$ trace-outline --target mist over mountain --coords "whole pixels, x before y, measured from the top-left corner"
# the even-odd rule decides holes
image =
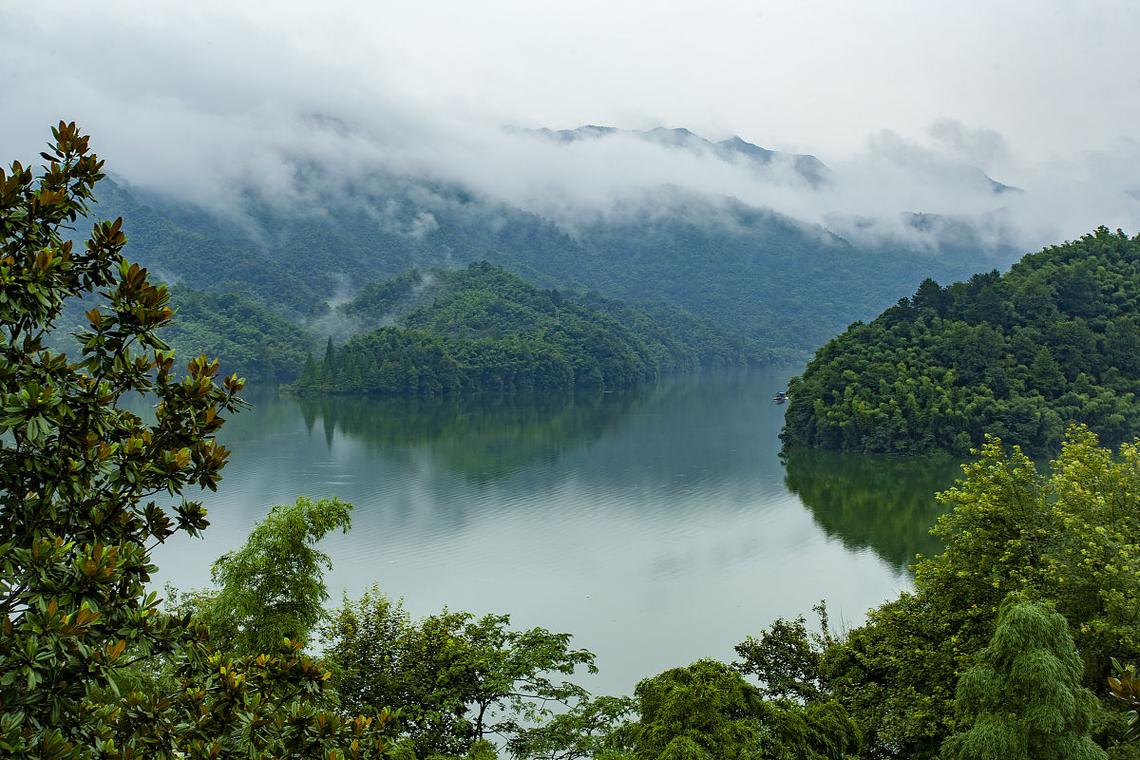
[[[659,145],[714,156],[726,161],[741,161],[751,164],[759,171],[775,168],[790,169],[794,175],[810,186],[816,187],[829,181],[830,171],[817,157],[806,154],[790,154],[761,147],[736,136],[715,142],[704,138],[685,128],[656,127],[648,130],[625,130],[610,126],[584,125],[577,128],[553,130],[548,128],[530,129],[507,127],[508,131],[516,134],[533,135],[564,144],[588,140],[600,140],[619,135],[627,135]]]
[[[252,181],[230,188],[226,205],[197,202],[118,179],[106,181],[97,213],[128,218],[129,253],[170,281],[198,290],[245,293],[318,332],[346,338],[353,328],[337,321],[328,308],[366,284],[423,267],[458,267],[485,260],[523,276],[535,285],[639,302],[677,305],[778,356],[801,357],[853,321],[873,316],[929,276],[950,280],[1006,264],[1023,252],[1007,237],[1000,212],[988,217],[901,213],[889,221],[874,216],[844,217],[837,230],[746,201],[733,182],[743,177],[756,187],[790,187],[798,193],[827,195],[832,171],[815,157],[770,151],[736,137],[713,143],[685,129],[630,131],[590,126],[561,132],[509,130],[520,149],[605,151],[619,157],[649,149],[677,166],[692,162],[701,181],[627,187],[586,203],[582,195],[547,204],[513,201],[478,184],[382,165],[345,172],[340,164],[299,156],[288,158],[290,193],[274,194]],[[315,128],[349,135],[352,129],[338,119],[317,119]],[[978,192],[993,196],[988,176]],[[717,192],[717,179],[727,179],[723,191]]]
[[[1129,28],[1104,9],[1086,9],[1079,21],[1091,32],[1079,52],[1067,14],[1039,17],[1034,35],[1010,38],[1021,17],[1014,8],[974,14],[892,7],[887,18],[841,4],[821,15],[797,4],[761,13],[746,4],[712,13],[698,9],[656,8],[664,24],[647,29],[642,13],[608,6],[588,25],[580,9],[451,9],[445,19],[420,6],[366,10],[339,0],[316,26],[306,5],[280,2],[274,15],[211,0],[190,8],[163,1],[163,14],[144,17],[122,0],[95,7],[67,0],[68,29],[84,30],[74,45],[55,45],[59,25],[28,4],[0,8],[0,27],[19,30],[0,51],[6,101],[15,105],[0,126],[0,141],[12,156],[36,156],[46,124],[75,118],[112,169],[142,195],[197,207],[264,236],[258,203],[283,216],[320,207],[379,176],[446,188],[536,215],[569,233],[615,217],[674,213],[658,203],[662,187],[743,204],[828,230],[858,246],[905,245],[930,253],[946,241],[910,221],[916,213],[952,219],[992,250],[1006,245],[1024,252],[1104,226],[1134,228],[1140,215],[1140,146],[1127,129],[1137,114]],[[937,52],[961,51],[952,39],[982,40],[1001,56],[955,56],[952,67]],[[1056,49],[1069,50],[1083,65],[1066,68]],[[463,51],[454,65],[434,53],[440,49]],[[654,43],[640,50],[628,41],[643,38]]]

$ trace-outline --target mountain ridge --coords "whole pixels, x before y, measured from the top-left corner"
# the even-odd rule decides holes
[[[831,181],[831,170],[814,155],[787,153],[766,148],[747,141],[736,135],[720,141],[712,141],[697,134],[686,128],[655,127],[647,130],[625,129],[609,126],[588,124],[572,129],[563,129],[506,127],[507,131],[514,134],[535,136],[563,144],[568,144],[586,140],[602,139],[615,136],[629,136],[667,147],[703,150],[724,160],[744,159],[762,168],[768,168],[775,164],[788,164],[797,176],[813,188],[820,188]]]

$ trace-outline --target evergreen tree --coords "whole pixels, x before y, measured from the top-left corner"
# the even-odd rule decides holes
[[[1029,602],[1020,594],[1011,594],[1003,604],[990,645],[981,652],[978,663],[960,678],[954,708],[970,728],[947,739],[941,756],[947,760],[1107,760],[1107,754],[1094,743],[1089,733],[1099,705],[1093,693],[1080,686],[1082,666],[1064,617],[1045,604]]]

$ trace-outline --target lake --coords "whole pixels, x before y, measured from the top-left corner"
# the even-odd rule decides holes
[[[859,625],[866,610],[908,588],[910,557],[939,550],[928,530],[941,510],[932,493],[951,484],[960,471],[951,460],[909,460],[815,452],[791,452],[782,463],[778,437],[784,409],[770,400],[796,370],[767,369],[670,380],[644,391],[563,398],[400,400],[262,398],[227,424],[222,439],[234,451],[218,493],[205,496],[212,524],[201,541],[180,537],[155,552],[159,582],[186,588],[206,586],[212,559],[238,545],[271,504],[336,495],[355,504],[352,532],[327,539],[322,546],[335,563],[327,578],[334,602],[376,583],[417,617],[448,607],[482,613],[510,613],[514,624],[574,633],[574,645],[597,652],[600,673],[582,682],[595,693],[626,694],[642,678],[705,656],[732,660],[734,643],[759,632],[778,616],[793,616],[826,599],[836,629]]]

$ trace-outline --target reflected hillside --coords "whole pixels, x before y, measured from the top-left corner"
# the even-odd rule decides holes
[[[417,398],[401,399],[330,397],[309,397],[291,400],[290,409],[299,409],[309,432],[324,438],[330,450],[337,435],[356,440],[390,458],[406,461],[420,452],[448,471],[482,484],[510,479],[512,492],[550,489],[570,477],[583,487],[614,489],[639,494],[642,500],[666,508],[689,503],[691,496],[712,484],[725,491],[752,492],[759,477],[775,480],[783,476],[773,446],[782,418],[782,408],[771,404],[769,388],[782,387],[789,370],[769,369],[757,371],[728,371],[670,378],[654,387],[628,392],[563,396]]]
[[[916,552],[929,556],[941,551],[941,543],[928,533],[942,509],[933,494],[949,487],[961,473],[957,460],[950,457],[926,458],[898,458],[798,449],[786,452],[786,486],[810,509],[815,520],[828,535],[839,538],[850,549],[869,548],[893,566],[903,569],[912,562]]]
[[[757,488],[776,486],[783,475],[773,442],[782,423],[783,407],[771,403],[772,389],[782,388],[790,371],[771,368],[759,371],[707,373],[699,378],[681,378],[662,384],[645,395],[627,419],[590,450],[577,450],[567,458],[581,480],[597,486],[635,492],[664,509],[684,507],[706,513],[718,506],[709,500],[711,487],[717,494],[753,494]]]
[[[302,398],[296,400],[308,429],[320,428],[330,446],[337,431],[387,451],[413,446],[430,445],[441,463],[467,477],[482,482],[500,479],[534,463],[557,461],[565,452],[596,441],[605,431],[620,424],[644,398],[635,393],[588,393],[569,396],[414,398]]]

